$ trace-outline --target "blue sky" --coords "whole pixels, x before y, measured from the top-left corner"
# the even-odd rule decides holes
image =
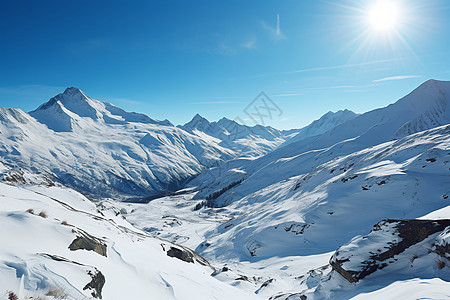
[[[283,112],[265,123],[283,129],[302,127],[327,112],[347,108],[360,113],[392,103],[428,79],[450,80],[450,2],[445,0],[390,0],[396,3],[399,19],[395,28],[385,31],[377,31],[368,23],[368,13],[378,0],[344,1],[217,1],[45,1],[3,1],[0,13],[0,106],[22,108],[28,112],[69,86],[76,86],[93,98],[108,101],[127,110],[141,112],[158,119],[168,119],[175,124],[185,123],[198,113],[214,121],[224,116],[231,119],[238,118],[252,125],[244,110],[261,91],[265,92]]]

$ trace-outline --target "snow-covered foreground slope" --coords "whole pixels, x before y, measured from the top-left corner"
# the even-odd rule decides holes
[[[14,293],[20,299],[87,299],[95,298],[112,299],[251,299],[255,296],[221,282],[210,275],[214,270],[209,264],[190,250],[163,240],[151,237],[145,232],[132,227],[121,215],[111,210],[99,211],[95,205],[79,193],[63,187],[48,187],[36,185],[27,185],[20,187],[0,183],[0,236],[2,240],[0,244],[0,299],[7,299],[10,293]]]
[[[222,147],[211,137],[200,138],[173,126],[167,121],[155,121],[144,115],[126,112],[108,103],[92,99],[76,88],[68,88],[65,92],[53,98],[48,102],[29,114],[19,109],[0,109],[0,155],[2,160],[14,163],[24,168],[44,173],[55,180],[75,188],[96,199],[106,197],[119,199],[143,197],[174,190],[186,180],[208,167],[235,156],[233,151]]]

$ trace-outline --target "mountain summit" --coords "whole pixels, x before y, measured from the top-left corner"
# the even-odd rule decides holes
[[[87,96],[84,92],[77,88],[73,87],[69,87],[62,93],[52,98],[46,103],[42,104],[39,108],[31,112],[30,115],[37,119],[41,123],[45,124],[51,129],[57,132],[64,132],[76,130],[78,128],[85,128],[96,127],[91,121],[109,124],[125,124],[132,122],[163,125],[168,126],[173,126],[168,120],[160,121],[155,120],[143,114],[131,112],[127,112],[117,107],[110,103],[93,99]]]

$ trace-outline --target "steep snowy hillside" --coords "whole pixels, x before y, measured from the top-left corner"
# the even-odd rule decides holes
[[[318,136],[334,128],[339,125],[344,123],[357,117],[359,115],[351,111],[346,109],[344,110],[340,110],[336,112],[331,112],[331,111],[327,113],[317,120],[316,120],[309,125],[299,130],[299,132],[292,138],[287,141],[287,143],[291,143],[300,141],[310,137]]]
[[[233,151],[220,146],[212,137],[205,136],[201,138],[173,126],[167,121],[156,121],[144,115],[126,112],[108,103],[92,99],[76,88],[68,88],[65,92],[53,98],[29,114],[19,109],[0,109],[0,155],[3,160],[16,164],[21,167],[44,173],[55,180],[68,185],[95,198],[106,197],[120,199],[145,197],[174,190],[186,180],[200,172],[207,167],[213,166],[236,155]]]
[[[244,214],[238,217],[206,235],[206,240],[210,246],[196,249],[207,256],[214,255],[244,259],[271,257],[277,255],[309,255],[332,251],[356,235],[363,233],[374,224],[382,219],[391,218],[410,218],[419,217],[434,210],[450,205],[450,124],[412,135],[400,140],[385,143],[358,151],[351,154],[334,158],[316,166],[308,172],[299,172],[297,175],[263,188],[231,204],[228,209],[240,211]]]
[[[210,276],[215,270],[208,262],[190,249],[151,237],[146,232],[133,228],[118,211],[100,210],[84,196],[72,190],[61,187],[48,187],[36,185],[23,185],[19,187],[0,183],[0,235],[2,239],[0,246],[0,299],[206,299],[253,299],[255,296],[232,287]]]
[[[276,182],[309,171],[313,168],[336,157],[347,155],[365,148],[396,139],[399,139],[408,134],[450,123],[450,82],[441,82],[430,79],[406,96],[395,103],[383,108],[368,112],[337,126],[321,135],[307,138],[279,147],[272,152],[256,160],[246,161],[239,165],[233,164],[229,166],[224,165],[200,176],[192,183],[199,185],[203,182],[207,182],[197,196],[198,199],[209,198],[208,205],[213,206],[222,206],[237,200]],[[231,184],[234,188],[228,188]]]
[[[403,287],[405,299],[414,299],[422,282],[428,285],[419,290],[421,295],[434,299],[442,299],[448,289],[448,265],[441,265],[439,255],[427,253],[435,244],[446,250],[448,237],[436,240],[436,234],[396,257],[388,257],[389,268],[374,272],[356,284],[333,272],[329,262],[335,250],[341,248],[356,236],[367,235],[373,225],[384,219],[401,219],[418,218],[426,215],[426,219],[450,218],[450,124],[411,135],[399,140],[387,142],[346,155],[326,160],[328,156],[326,152],[322,154],[324,162],[316,165],[312,170],[305,172],[298,171],[296,175],[263,188],[223,208],[198,207],[202,200],[192,200],[195,194],[188,190],[182,195],[162,198],[145,205],[129,204],[117,204],[128,212],[127,217],[132,223],[153,235],[163,237],[195,249],[210,261],[225,268],[214,276],[221,280],[272,299],[303,299],[299,295],[307,295],[308,299],[365,299],[363,293],[371,293],[370,299],[396,299],[390,296],[399,287]],[[373,245],[350,250],[359,258],[356,262],[364,263],[364,258],[399,241],[392,232],[387,231],[383,236],[388,238],[381,240],[375,236]],[[421,236],[419,230],[411,236]],[[411,264],[416,254],[418,259]]]
[[[260,156],[269,152],[285,141],[287,137],[280,131],[269,126],[263,126],[259,125],[251,126],[241,125],[235,121],[223,118],[216,122],[210,122],[206,119],[198,114],[197,113],[192,120],[184,125],[179,127],[187,131],[200,137],[207,135],[217,138],[221,146],[235,150],[243,155],[254,156]]]

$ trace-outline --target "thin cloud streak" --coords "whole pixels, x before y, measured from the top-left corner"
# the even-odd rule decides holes
[[[305,73],[309,72],[324,71],[338,69],[343,69],[363,66],[370,65],[374,65],[382,63],[393,62],[403,60],[408,60],[412,58],[413,57],[405,57],[403,58],[389,59],[373,61],[358,63],[341,65],[329,66],[318,67],[301,69],[297,70],[275,73],[263,74],[254,76],[254,78],[256,78],[272,76],[288,74]]]
[[[281,32],[280,21],[280,16],[281,15],[277,14],[277,20],[276,25],[275,27],[271,26],[266,22],[265,21],[261,21],[261,27],[265,29],[272,33],[274,39],[275,38],[277,40],[281,40],[286,39],[286,36]]]
[[[277,16],[277,23],[276,32],[277,36],[280,36],[281,33],[280,28],[280,17],[278,13]]]
[[[205,101],[203,102],[191,102],[190,104],[196,105],[211,104],[233,104],[240,103],[242,102],[230,101]]]
[[[374,82],[381,82],[388,81],[401,80],[415,78],[419,78],[424,76],[418,75],[403,75],[401,76],[397,76],[387,77],[371,81]]]
[[[303,69],[285,72],[284,73],[284,74],[288,74],[301,73],[315,71],[329,70],[338,69],[342,69],[361,66],[377,64],[382,63],[396,61],[400,59],[387,59],[385,60],[380,60],[367,62],[351,64],[340,65],[310,68]]]
[[[344,85],[334,86],[316,87],[306,88],[301,90],[295,91],[285,91],[278,94],[272,95],[275,97],[282,97],[297,96],[304,95],[309,92],[316,91],[326,90],[343,89],[351,91],[355,89],[358,89],[372,87],[377,85],[375,84],[371,84],[367,85]]]
[[[109,101],[112,102],[119,102],[127,104],[132,104],[136,105],[141,104],[143,103],[140,101],[133,100],[126,98],[109,98]]]

